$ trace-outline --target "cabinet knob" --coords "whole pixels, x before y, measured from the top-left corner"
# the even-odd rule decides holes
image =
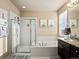
[[[76,54],[78,52],[76,49]]]

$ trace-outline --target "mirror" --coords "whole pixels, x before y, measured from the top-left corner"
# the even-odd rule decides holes
[[[79,40],[79,4],[71,8],[68,8],[68,13],[69,25],[71,29],[71,38],[78,38]]]

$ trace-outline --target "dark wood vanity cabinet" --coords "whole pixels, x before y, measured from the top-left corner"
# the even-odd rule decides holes
[[[73,45],[71,45],[71,59],[79,59],[79,47],[77,47]]]
[[[58,40],[58,54],[61,58],[62,59],[79,59],[79,47],[77,47],[73,45],[63,41],[59,39]]]
[[[61,58],[62,59],[70,59],[70,44],[67,43],[61,40],[58,40],[58,54]]]

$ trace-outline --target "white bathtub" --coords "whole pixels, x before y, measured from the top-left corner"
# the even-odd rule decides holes
[[[58,42],[56,37],[50,36],[40,36],[37,38],[36,47],[58,47]]]
[[[40,57],[44,56],[42,57],[47,56],[58,56],[58,51],[57,53],[58,49],[57,51],[58,44],[57,39],[55,37],[49,36],[41,36],[37,38],[36,46],[31,46],[31,53],[32,51],[31,55],[34,56],[42,56]]]
[[[46,56],[50,57],[48,56],[58,56],[58,52],[57,47],[58,47],[57,42],[51,42],[53,41],[49,42],[48,41],[47,45],[43,46],[35,45],[37,46],[31,46],[31,55],[34,56],[46,57]]]
[[[52,56],[58,56],[58,52],[57,47],[40,47],[36,46],[38,47],[32,47],[31,50],[31,56],[36,56],[45,57],[49,56],[47,57]]]

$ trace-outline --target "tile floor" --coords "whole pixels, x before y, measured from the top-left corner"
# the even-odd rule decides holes
[[[54,57],[32,57],[29,59],[61,59],[58,57],[52,56]]]
[[[5,59],[60,59],[60,58],[56,56],[48,57],[35,57],[23,56],[9,56]]]

